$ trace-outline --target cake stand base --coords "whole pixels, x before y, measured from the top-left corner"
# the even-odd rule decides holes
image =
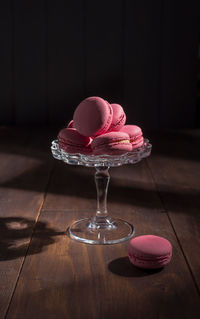
[[[87,219],[82,219],[73,223],[67,230],[71,238],[84,243],[91,244],[116,244],[127,240],[133,237],[134,233],[134,227],[127,222],[121,219],[114,219],[108,218],[105,223],[105,218],[102,222],[98,218],[98,223],[95,218],[85,218]]]

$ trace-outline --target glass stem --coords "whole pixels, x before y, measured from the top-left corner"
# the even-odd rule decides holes
[[[95,181],[97,192],[97,203],[96,218],[96,222],[106,222],[107,218],[108,218],[107,205],[107,195],[109,182],[110,178],[109,171],[109,167],[97,167],[96,170],[95,177]]]

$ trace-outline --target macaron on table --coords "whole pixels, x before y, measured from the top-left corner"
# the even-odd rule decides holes
[[[172,255],[172,246],[170,242],[166,239],[162,237],[153,235],[144,235],[142,236],[138,236],[130,240],[128,250],[128,256],[131,263],[135,266],[140,268],[149,269],[154,269],[161,268],[165,266],[170,262]]]
[[[116,244],[132,238],[134,234],[134,227],[128,222],[122,219],[112,217],[108,214],[107,207],[107,194],[110,177],[109,172],[109,167],[118,167],[125,164],[134,164],[149,156],[151,152],[152,147],[148,140],[143,135],[141,128],[135,125],[126,125],[126,115],[121,105],[117,104],[112,104],[100,97],[90,97],[83,100],[75,109],[73,118],[58,134],[58,139],[52,141],[51,150],[54,158],[60,160],[69,165],[80,165],[88,167],[93,167],[96,169],[95,176],[95,181],[97,192],[97,206],[96,215],[74,222],[68,229],[70,237],[81,242],[91,244]]]

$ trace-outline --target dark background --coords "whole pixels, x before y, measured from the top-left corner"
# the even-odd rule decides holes
[[[7,125],[65,125],[72,117],[74,109],[81,100],[87,96],[98,95],[110,101],[122,104],[127,114],[128,122],[141,125],[147,128],[193,128],[198,126],[197,79],[197,67],[199,32],[199,20],[198,1],[146,0],[109,0],[105,1],[85,0],[36,0],[32,1],[28,0],[0,0],[0,16],[1,26],[0,41],[1,45],[0,56],[1,65],[0,76],[0,107],[1,111],[0,124]]]

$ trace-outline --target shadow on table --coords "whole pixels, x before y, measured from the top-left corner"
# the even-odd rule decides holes
[[[142,277],[146,276],[153,275],[161,271],[162,271],[163,268],[155,269],[142,269],[138,268],[131,264],[128,257],[127,256],[125,257],[118,258],[116,259],[111,261],[108,265],[108,267],[109,271],[116,275],[124,277]]]
[[[61,232],[59,232],[49,227],[46,223],[38,221],[33,237],[32,236],[35,224],[35,221],[30,219],[18,217],[8,217],[6,218],[0,218],[0,260],[9,260],[14,259],[28,255],[39,253],[43,250],[44,246],[50,245],[54,243],[57,239],[54,237],[64,234]],[[31,239],[31,249],[29,246]]]
[[[95,170],[90,168],[71,166],[65,164],[61,162],[56,162],[56,166],[52,177],[48,187],[48,194],[55,194],[74,197],[78,198],[96,199],[96,190],[94,180],[94,174]],[[163,210],[157,191],[145,182],[133,181],[129,180],[126,185],[123,179],[113,178],[111,169],[111,180],[108,195],[108,203],[118,203],[154,209]],[[174,211],[178,212],[197,211],[197,208],[200,204],[200,195],[199,191],[178,185],[167,185],[158,184],[157,187],[162,191],[159,191],[159,196],[167,200],[168,207],[172,206]],[[31,190],[40,192],[44,191],[44,186],[37,177],[48,173],[46,165],[40,165],[39,167],[26,171],[19,175],[1,184],[5,188],[11,188]],[[130,174],[134,174],[134,170],[130,170]]]
[[[1,141],[1,147],[0,152],[3,153],[15,154],[44,160],[49,153],[49,158],[52,158],[50,148],[52,140],[56,139],[60,129],[64,128],[65,124],[64,122],[63,125],[59,125],[52,127],[1,127],[0,133]],[[153,146],[153,154],[158,154],[169,157],[199,161],[200,157],[200,129],[182,130],[178,129],[170,130],[150,131],[144,129],[144,136],[150,139]]]
[[[144,133],[150,140],[153,146],[153,154],[165,156],[173,158],[198,161],[200,158],[200,129],[181,130],[177,129],[178,130],[173,130],[166,130],[147,132],[147,134]]]
[[[0,183],[3,188],[10,188],[27,190],[39,192],[44,192],[44,186],[47,182],[53,165],[55,165],[55,169],[53,173],[47,190],[49,194],[58,194],[81,198],[96,199],[96,192],[93,178],[94,174],[94,169],[67,165],[52,158],[50,150],[51,140],[57,135],[58,128],[48,129],[49,128],[28,129],[29,135],[32,136],[31,145],[28,144],[29,137],[24,134],[24,129],[6,128],[1,133],[3,144],[1,147],[1,153],[16,154],[16,162],[21,163],[18,155],[22,157],[22,161],[23,165],[19,165],[19,169],[15,169],[15,165],[5,166],[7,170],[11,170],[9,177]],[[152,156],[155,154],[162,154],[168,157],[176,157],[197,160],[200,156],[200,149],[198,146],[200,139],[200,135],[191,130],[190,132],[183,132],[178,130],[176,131],[153,133],[149,135],[154,145]],[[125,185],[118,179],[113,179],[111,169],[111,180],[108,197],[108,203],[113,202],[142,207],[161,209],[163,209],[155,189],[145,184],[136,182]],[[167,200],[168,206],[172,206],[174,211],[179,212],[196,211],[200,203],[200,191],[187,188],[183,189],[177,185],[163,185],[159,184],[160,193],[161,197]],[[130,175],[134,173],[134,169],[137,170],[137,165],[143,165],[141,163],[134,165],[133,170],[130,170]],[[37,138],[41,136],[42,142]],[[35,133],[36,138],[32,139]],[[15,163],[15,157],[12,162]],[[30,161],[33,157],[33,163]],[[25,144],[24,140],[27,140]]]

